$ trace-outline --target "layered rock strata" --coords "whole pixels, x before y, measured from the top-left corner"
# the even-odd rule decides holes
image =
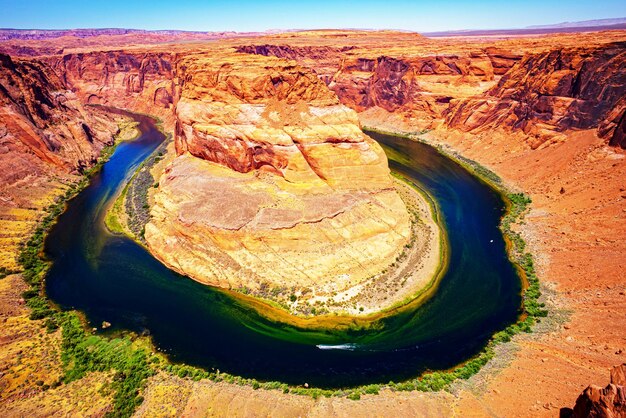
[[[177,87],[178,81],[175,77],[175,54],[164,52],[140,51],[134,52],[116,50],[79,53],[73,53],[45,58],[46,61],[66,86],[73,91],[82,103],[111,106],[154,115],[162,118],[169,129],[173,126],[174,107],[177,99]]]
[[[379,126],[389,124],[404,127],[432,129],[442,125],[466,132],[478,133],[496,129],[519,131],[532,139],[530,146],[536,147],[564,139],[563,132],[569,129],[594,129],[612,145],[623,147],[626,125],[624,96],[626,87],[624,42],[609,42],[591,47],[553,47],[529,48],[514,44],[515,48],[477,45],[463,52],[448,52],[449,45],[432,40],[426,41],[415,39],[434,49],[438,46],[442,51],[434,54],[423,48],[414,53],[410,47],[396,51],[390,45],[388,54],[377,55],[378,48],[340,46],[340,41],[315,46],[272,44],[238,46],[237,50],[247,53],[290,58],[315,69],[318,74],[338,96],[343,103],[359,112],[362,120]]]
[[[151,221],[146,227],[145,236],[151,251],[167,265],[203,283],[228,288],[244,288],[263,296],[343,291],[376,274],[393,262],[410,235],[410,220],[405,206],[393,187],[385,155],[379,145],[361,132],[355,112],[340,104],[337,98],[311,71],[282,60],[242,55],[238,59],[189,57],[179,64],[185,69],[181,99],[177,105],[176,151],[179,155],[160,178]]]
[[[363,114],[401,114],[404,118],[427,128],[439,124],[453,99],[464,98],[483,92],[494,84],[496,77],[506,73],[522,56],[495,48],[475,49],[461,52],[431,52],[415,54],[403,49],[397,52],[391,47],[381,48],[380,55],[373,53],[369,48],[352,46],[335,47],[327,46],[294,46],[278,44],[244,45],[237,48],[240,52],[293,59],[306,66],[312,67],[323,81],[337,94],[342,103]],[[427,44],[426,38],[418,37],[415,41]]]
[[[563,140],[562,132],[571,129],[585,129],[601,127],[600,134],[609,139],[612,145],[623,145],[625,97],[626,91],[626,43],[622,42],[591,48],[560,49],[536,54],[527,54],[522,60],[503,76],[497,84],[482,96],[452,102],[445,120],[449,126],[464,131],[478,132],[496,128],[519,130],[534,138],[532,146],[537,147],[547,142]]]

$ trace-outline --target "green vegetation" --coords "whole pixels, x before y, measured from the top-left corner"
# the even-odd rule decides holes
[[[520,234],[511,230],[511,225],[521,222],[531,202],[530,198],[522,193],[507,193],[501,186],[497,189],[507,201],[507,213],[501,221],[501,229],[511,244],[509,252],[512,259],[525,275],[528,285],[524,293],[523,306],[525,313],[518,322],[493,335],[487,345],[478,355],[452,370],[446,371],[425,373],[420,377],[399,383],[390,382],[385,385],[366,385],[350,389],[332,391],[317,388],[293,387],[277,382],[259,382],[254,379],[246,379],[222,373],[217,375],[204,372],[203,377],[218,381],[224,381],[239,384],[247,384],[256,388],[271,389],[281,389],[285,392],[301,395],[310,396],[316,399],[321,396],[329,397],[334,396],[345,397],[352,400],[359,400],[364,394],[378,394],[381,389],[385,388],[397,391],[438,391],[448,389],[453,382],[459,379],[466,380],[474,375],[495,356],[495,349],[498,344],[509,342],[513,336],[525,332],[532,332],[532,327],[539,318],[546,316],[548,312],[544,309],[544,304],[537,301],[540,296],[539,281],[535,272],[531,254],[524,251],[525,244]],[[196,370],[188,375],[196,376],[202,372],[188,366],[170,366],[177,370]]]
[[[18,273],[18,271],[11,270],[4,267],[0,267],[0,280],[3,279],[9,275]]]
[[[443,154],[448,156],[452,156],[454,160],[455,160],[462,165],[468,170],[473,172],[477,177],[494,185],[502,186],[502,180],[497,174],[475,161],[463,156],[457,152],[449,151],[445,151],[442,146],[437,146],[438,151]]]
[[[115,218],[125,211],[127,218],[127,225],[128,229],[132,234],[132,238],[145,245],[146,244],[144,236],[146,224],[150,221],[150,206],[148,202],[148,197],[149,189],[158,187],[158,184],[150,173],[153,166],[164,158],[163,155],[172,138],[171,134],[167,134],[165,140],[141,163],[124,189],[122,195],[116,200],[115,205],[120,205],[107,212],[107,218]],[[115,231],[115,222],[111,222],[112,231]]]
[[[417,379],[397,384],[391,383],[387,386],[396,390],[410,390],[435,391],[447,388],[451,382],[457,379],[466,379],[477,373],[495,354],[494,348],[499,344],[510,341],[513,336],[523,332],[530,333],[533,325],[548,314],[544,303],[538,302],[541,295],[539,280],[534,267],[532,254],[526,251],[526,244],[521,234],[512,229],[513,224],[521,224],[532,200],[523,193],[515,193],[508,190],[498,175],[478,163],[440,145],[435,145],[438,152],[454,160],[502,196],[507,206],[507,212],[502,218],[500,227],[509,245],[508,251],[511,261],[517,266],[520,273],[526,280],[527,286],[523,294],[523,313],[516,323],[495,334],[480,354],[452,371],[428,373]],[[421,137],[426,131],[398,134],[367,128],[365,129],[389,135],[399,136],[432,145]]]
[[[87,334],[75,312],[57,314],[62,318],[62,353],[61,357],[65,372],[63,380],[65,384],[81,378],[88,372],[94,372],[115,371],[111,388],[114,392],[113,401],[113,410],[107,415],[113,417],[130,417],[143,400],[140,393],[146,379],[155,373],[155,365],[159,363],[158,357],[148,354],[144,348],[134,348],[130,338],[121,338],[109,339],[99,336]]]
[[[124,202],[127,194],[128,188],[128,183],[123,189],[119,196],[117,197],[112,206],[106,213],[105,220],[105,224],[109,231],[116,234],[124,234],[125,232],[124,226],[122,224],[121,218],[124,206]]]

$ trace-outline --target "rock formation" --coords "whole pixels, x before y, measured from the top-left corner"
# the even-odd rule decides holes
[[[86,167],[96,158],[101,148],[111,140],[110,135],[100,135],[99,131],[89,126],[96,121],[83,107],[77,96],[67,89],[65,85],[50,68],[41,63],[30,61],[13,61],[9,56],[0,55],[0,107],[3,129],[2,136],[5,148],[2,154],[7,158],[14,158],[16,153],[34,154],[39,160],[70,170]]]
[[[313,67],[319,76],[339,98],[342,103],[360,112],[370,109],[381,109],[386,112],[398,112],[409,118],[420,118],[424,126],[428,126],[434,121],[442,118],[451,99],[464,91],[462,84],[468,84],[475,88],[481,82],[491,82],[494,78],[494,74],[504,74],[521,56],[492,49],[488,51],[473,50],[463,54],[453,53],[430,54],[414,56],[403,51],[400,55],[372,55],[371,51],[363,51],[353,46],[333,47],[325,46],[246,45],[236,48],[241,52],[294,59],[304,65]],[[457,91],[450,89],[452,84]]]
[[[573,410],[564,410],[563,415],[573,418],[611,418],[626,417],[626,363],[619,366],[615,366],[611,371],[610,378],[610,383],[604,388],[594,385],[588,386],[578,398]]]
[[[520,48],[518,44],[481,47],[477,45],[466,50],[457,47],[451,50],[445,43],[418,39],[411,42],[427,44],[430,49],[415,47],[396,50],[393,45],[370,47],[343,45],[339,40],[314,46],[278,44],[247,45],[236,48],[241,52],[290,58],[315,69],[318,74],[338,96],[342,103],[360,112],[362,120],[378,124],[388,117],[396,124],[424,128],[436,128],[443,120],[448,127],[466,132],[479,133],[494,129],[520,131],[533,138],[531,146],[538,147],[545,143],[563,140],[563,132],[569,129],[598,128],[598,133],[612,145],[623,146],[625,124],[625,42],[616,42],[587,47],[564,47]]]
[[[482,96],[452,102],[445,121],[449,126],[466,131],[476,131],[504,127],[523,132],[536,138],[532,146],[537,147],[549,140],[563,138],[558,134],[569,129],[583,129],[596,128],[606,118],[601,133],[607,137],[615,144],[621,144],[620,134],[623,130],[624,96],[626,92],[626,43],[621,42],[594,48],[560,49],[547,52],[527,55],[500,79],[499,83]]]
[[[331,398],[332,413],[357,416],[369,413],[373,399],[390,417],[428,411],[434,416],[451,414],[451,405],[459,415],[556,416],[556,405],[573,404],[582,383],[601,378],[608,366],[623,361],[623,317],[624,216],[625,138],[624,94],[615,102],[616,88],[623,85],[624,58],[613,54],[626,39],[624,30],[529,37],[429,39],[418,35],[398,32],[316,31],[205,43],[163,44],[174,39],[171,35],[100,32],[91,34],[71,32],[52,40],[47,32],[30,35],[0,42],[0,51],[10,52],[12,58],[2,57],[0,67],[1,102],[0,129],[0,262],[13,259],[46,205],[75,177],[68,174],[90,164],[105,140],[105,117],[78,103],[91,100],[160,115],[173,129],[176,104],[184,89],[180,118],[201,115],[207,128],[192,122],[178,124],[179,150],[191,149],[177,157],[160,190],[154,219],[178,211],[178,198],[199,201],[234,196],[233,205],[217,207],[215,216],[191,207],[164,232],[185,227],[193,234],[213,229],[221,233],[236,233],[223,227],[258,219],[290,225],[285,213],[302,213],[310,219],[312,237],[328,225],[344,225],[343,216],[358,212],[334,210],[342,194],[349,196],[346,208],[361,207],[368,217],[377,206],[364,204],[360,196],[382,196],[383,191],[334,189],[304,164],[305,155],[295,140],[282,146],[251,134],[246,119],[256,120],[265,132],[281,132],[292,128],[292,122],[277,124],[257,107],[283,107],[262,96],[249,104],[252,95],[218,98],[209,79],[195,86],[194,74],[177,65],[180,58],[204,51],[208,58],[236,51],[295,60],[334,90],[341,103],[359,111],[359,120],[376,127],[414,132],[431,127],[428,137],[488,167],[532,196],[533,207],[521,232],[528,237],[541,268],[541,282],[556,285],[545,300],[574,313],[563,328],[535,335],[520,346],[510,365],[488,379],[480,396],[461,387],[458,395],[385,392],[361,402]],[[3,415],[29,416],[85,414],[84,393],[93,394],[95,411],[107,411],[111,401],[98,389],[107,376],[91,375],[73,384],[45,391],[33,384],[33,369],[46,375],[45,382],[57,381],[63,370],[55,356],[45,355],[60,344],[58,332],[33,340],[34,331],[15,326],[29,314],[22,306],[20,280],[15,276],[0,281],[4,324],[0,329],[0,356],[5,371],[1,394]],[[211,397],[222,410],[247,411],[260,405],[272,405],[274,413],[294,414],[283,402],[297,402],[303,414],[328,410],[328,402],[271,391],[176,378],[163,387],[153,381],[145,393],[144,411],[163,410],[165,400],[176,414],[206,414],[206,386],[216,393],[237,391],[228,409],[223,407],[224,396]],[[589,389],[581,398],[580,416],[609,411],[623,393],[614,379],[613,387]],[[250,81],[240,82],[226,65],[221,73],[210,64],[206,66],[230,89],[249,88]],[[244,71],[271,72],[277,61],[245,61],[239,53],[231,63],[244,62]],[[212,144],[221,135],[245,152],[243,157],[227,161],[221,157],[232,153]],[[274,237],[293,229],[298,235],[280,237],[300,246],[305,221],[272,233]],[[307,113],[341,109],[340,105],[307,104],[306,124],[311,120]],[[193,393],[186,410],[178,395],[150,399],[150,393]],[[217,257],[236,270],[235,259],[209,242]],[[330,189],[328,203],[313,192],[307,202],[303,190],[315,190]],[[228,122],[216,129],[211,114],[222,110]],[[184,257],[197,257],[191,244],[178,250]],[[239,215],[251,201],[254,210],[263,216]],[[81,122],[87,125],[96,140],[88,143]],[[217,220],[222,230],[204,224],[206,219]],[[338,124],[355,118],[348,110]],[[352,146],[348,143],[326,144],[322,147]],[[160,374],[151,379],[173,379],[171,375]],[[313,183],[285,179],[313,178]],[[533,65],[545,65],[542,71],[533,71]],[[285,268],[286,262],[276,262],[276,269]],[[212,182],[199,181],[208,173]],[[476,62],[482,71],[469,69]],[[265,80],[259,85],[275,88]],[[15,56],[33,56],[29,61]]]
[[[179,155],[160,179],[151,221],[146,227],[145,236],[151,251],[167,265],[203,283],[230,288],[246,288],[256,292],[278,288],[292,292],[312,288],[339,291],[356,285],[391,264],[409,237],[410,221],[406,208],[393,187],[385,155],[379,145],[361,132],[355,112],[340,104],[336,96],[311,71],[283,60],[247,55],[206,58],[202,55],[185,57],[179,64],[184,82],[177,106],[176,150]]]
[[[609,138],[609,145],[616,146],[626,149],[626,94],[618,102],[599,125],[598,130],[599,135],[604,138]]]
[[[315,285],[328,293],[347,290],[380,272],[394,262],[410,234],[411,224],[405,205],[394,190],[383,150],[360,131],[357,113],[341,104],[335,94],[310,70],[288,61],[246,54],[195,52],[97,51],[46,57],[35,62],[53,78],[44,84],[64,93],[61,101],[68,97],[80,107],[80,103],[109,105],[159,115],[167,128],[175,128],[176,151],[179,155],[161,181],[151,224],[145,230],[150,247],[165,263],[199,281],[223,287],[246,288],[261,294],[272,285],[286,295]],[[41,142],[33,151],[42,153],[38,159],[58,159],[64,151],[45,153]],[[83,167],[89,166],[100,148],[94,147],[86,161],[68,158]],[[54,145],[53,138],[38,131],[33,137],[49,140],[48,148]],[[79,125],[87,139],[91,133],[89,122]],[[394,71],[396,64],[381,64],[382,72]],[[57,142],[67,148],[73,141],[62,140]],[[50,115],[42,115],[39,122],[52,120]],[[381,95],[394,86],[380,87]],[[79,120],[70,110],[68,119]],[[62,160],[50,162],[62,166]]]
[[[161,117],[169,127],[173,124],[173,107],[176,100],[176,93],[174,75],[175,56],[170,53],[148,52],[99,51],[86,53],[75,53],[52,57],[45,59],[69,89],[75,92],[83,103],[104,105],[128,109],[138,112],[151,114]]]

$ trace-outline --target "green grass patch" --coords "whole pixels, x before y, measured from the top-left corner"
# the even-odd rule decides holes
[[[112,206],[106,213],[105,220],[105,224],[108,230],[116,234],[125,234],[126,231],[121,223],[121,217],[123,213],[124,209],[124,203],[126,195],[128,189],[128,185],[126,185],[118,197],[117,197]]]
[[[61,357],[65,372],[63,378],[64,384],[81,378],[89,372],[98,372],[115,371],[111,388],[114,392],[113,401],[113,410],[106,415],[113,417],[130,417],[143,400],[141,392],[147,378],[155,373],[153,355],[147,353],[145,349],[133,347],[132,341],[128,338],[122,338],[108,339],[104,337],[92,335],[87,333],[75,312],[59,314],[62,318],[62,352]]]

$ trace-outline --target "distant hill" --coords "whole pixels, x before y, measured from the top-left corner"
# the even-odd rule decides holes
[[[626,24],[626,16],[621,18],[615,18],[601,19],[589,20],[573,22],[564,22],[556,24],[544,25],[534,25],[525,27],[528,29],[540,29],[563,28],[572,28],[587,27],[610,26],[615,25]]]
[[[158,36],[165,36],[174,38],[193,39],[215,39],[229,37],[240,37],[265,34],[265,32],[237,32],[233,31],[213,32],[190,31],[176,30],[146,30],[115,28],[73,29],[53,30],[31,29],[20,29],[0,28],[0,40],[41,40],[65,37],[87,38],[99,36],[114,36],[135,35]]]
[[[555,33],[571,33],[610,30],[622,30],[626,29],[626,17],[622,18],[601,19],[576,22],[566,22],[550,25],[541,25],[529,26],[524,28],[502,29],[480,29],[432,32],[422,32],[421,34],[428,37],[472,36],[506,36],[537,35]]]

